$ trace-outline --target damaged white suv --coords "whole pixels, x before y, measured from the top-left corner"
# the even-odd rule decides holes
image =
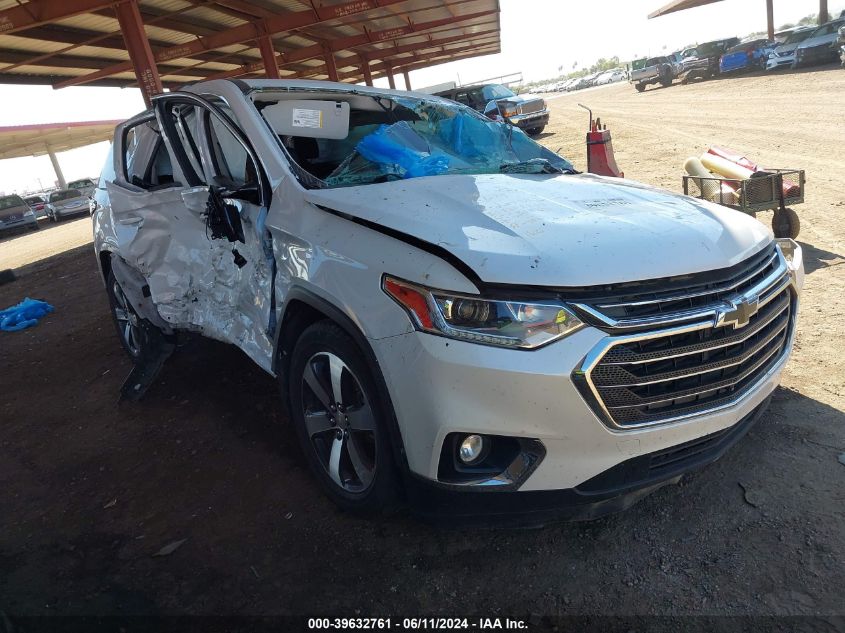
[[[140,397],[170,352],[179,331],[195,332],[236,345],[281,383],[285,404],[314,473],[330,497],[345,509],[378,510],[403,498],[423,513],[461,518],[496,515],[540,522],[553,517],[588,518],[624,508],[644,494],[718,458],[741,437],[765,407],[791,350],[803,266],[800,247],[790,240],[775,240],[763,225],[742,213],[635,183],[576,173],[568,162],[509,126],[491,121],[467,107],[426,95],[315,81],[219,80],[159,96],[153,109],[119,125],[96,200],[94,244],[123,346],[136,363],[123,396]]]

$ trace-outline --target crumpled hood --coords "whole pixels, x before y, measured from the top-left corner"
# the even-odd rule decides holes
[[[361,186],[307,191],[308,201],[398,231],[447,250],[468,265],[486,283],[563,287],[588,286],[666,277],[730,267],[757,252],[772,239],[768,230],[758,221],[740,212],[629,181],[586,175],[443,175]]]

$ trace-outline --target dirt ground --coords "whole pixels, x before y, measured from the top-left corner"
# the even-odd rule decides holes
[[[544,625],[537,615],[632,614],[845,615],[845,465],[837,459],[845,452],[845,202],[841,177],[845,170],[845,71],[832,68],[801,74],[739,78],[637,93],[627,84],[551,99],[552,123],[541,141],[584,166],[586,115],[576,104],[586,102],[612,129],[619,164],[631,178],[679,191],[683,161],[714,143],[738,149],[768,166],[805,168],[808,173],[808,200],[799,208],[807,276],[795,352],[767,415],[726,457],[677,486],[666,487],[624,513],[588,523],[557,525],[534,531],[450,530],[425,524],[405,513],[378,520],[359,520],[337,511],[317,489],[279,406],[274,382],[234,348],[207,341],[191,340],[172,358],[157,384],[140,404],[117,404],[118,389],[130,369],[115,336],[89,245],[23,267],[17,282],[0,287],[0,307],[29,296],[53,302],[57,310],[34,329],[0,336],[0,609],[9,615],[78,614],[336,614],[349,616],[459,614],[530,616],[538,629]],[[182,541],[171,555],[152,556],[165,546]],[[19,244],[13,240],[0,243],[0,257]]]

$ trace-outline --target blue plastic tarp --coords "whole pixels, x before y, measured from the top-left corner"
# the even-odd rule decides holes
[[[53,306],[45,302],[32,299],[27,297],[20,303],[12,307],[0,311],[0,331],[12,332],[21,330],[36,325],[41,318],[54,311]]]

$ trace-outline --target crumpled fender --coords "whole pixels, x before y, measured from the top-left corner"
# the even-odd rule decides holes
[[[120,285],[124,293],[138,314],[167,334],[173,334],[173,329],[160,315],[155,305],[150,298],[148,284],[140,272],[133,268],[122,259],[114,254],[111,255],[111,267],[115,278]]]

